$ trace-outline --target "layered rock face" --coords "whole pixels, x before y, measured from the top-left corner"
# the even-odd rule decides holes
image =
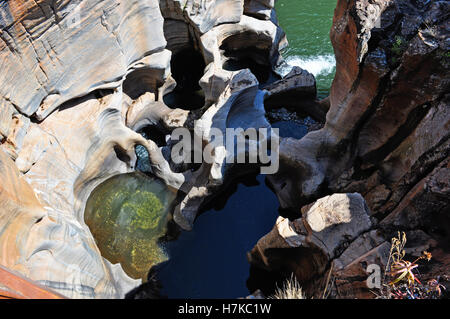
[[[322,297],[318,292],[325,285],[324,274],[330,270],[330,260],[335,260],[335,263],[339,263],[348,243],[356,240],[371,229],[372,225],[369,215],[369,210],[362,196],[356,192],[347,194],[335,194],[320,199],[309,207],[305,207],[302,217],[291,221],[287,218],[279,217],[273,230],[268,234],[259,240],[255,247],[248,254],[248,259],[251,264],[277,276],[289,276],[292,272],[302,285],[303,291],[308,295],[314,295],[318,297]],[[264,281],[264,278],[254,278],[250,277],[250,287],[253,281]]]
[[[373,297],[362,278],[367,278],[366,268],[370,263],[386,264],[381,256],[395,230],[407,230],[418,247],[429,248],[432,242],[446,251],[450,224],[449,205],[449,140],[450,134],[449,83],[448,1],[374,1],[354,0],[350,1],[338,1],[330,34],[337,61],[336,75],[331,89],[329,109],[324,127],[320,130],[312,132],[300,140],[282,139],[280,147],[281,167],[279,173],[268,177],[283,207],[292,209],[298,216],[302,207],[327,194],[358,192],[364,197],[373,220],[372,226],[356,239],[344,240],[350,246],[341,255],[326,258],[329,265],[334,259],[333,275],[336,279],[335,295],[347,297]],[[448,257],[440,250],[440,270],[448,269]],[[266,245],[257,249],[262,257],[271,246]],[[339,231],[329,235],[340,237]],[[260,267],[268,267],[260,263]]]
[[[259,90],[260,84],[270,79],[272,69],[280,60],[279,52],[287,43],[277,23],[272,0],[164,0],[104,1],[92,0],[24,1],[12,0],[0,4],[0,180],[0,263],[68,297],[81,298],[120,298],[142,281],[130,278],[120,264],[113,265],[102,256],[84,218],[86,202],[94,189],[109,177],[136,170],[136,146],[142,147],[149,156],[144,169],[157,177],[178,194],[172,219],[180,228],[191,229],[200,206],[220,189],[226,180],[241,173],[240,168],[225,163],[224,150],[214,146],[212,128],[269,128],[262,103],[276,107],[284,102],[295,108],[296,100],[303,100],[298,109],[320,120],[326,118],[324,127],[300,139],[282,138],[280,148],[281,170],[269,178],[283,208],[294,209],[296,217],[289,220],[281,217],[273,231],[261,240],[248,256],[252,265],[270,272],[295,273],[310,295],[316,294],[330,270],[335,281],[331,291],[335,297],[369,297],[361,278],[367,278],[366,265],[373,263],[384,265],[391,231],[404,228],[413,240],[408,252],[420,255],[420,250],[436,247],[439,268],[448,267],[447,247],[449,228],[449,141],[448,18],[449,4],[443,1],[338,1],[331,36],[336,55],[337,69],[329,100],[329,108],[315,102],[315,80],[308,72],[297,69],[283,79]],[[181,127],[188,128],[211,152],[214,161],[196,166],[189,163],[176,164],[169,158],[176,141],[167,135]],[[152,128],[163,134],[164,145],[159,145],[156,135],[146,138],[137,133]],[[249,139],[243,152],[248,155],[249,146],[260,142]]]
[[[229,126],[254,127],[269,127],[261,107],[264,96],[258,92],[258,80],[248,69],[270,71],[279,58],[279,50],[284,44],[284,34],[277,25],[272,2],[235,0],[225,1],[176,0],[104,1],[91,0],[29,1],[13,1],[0,4],[0,55],[2,63],[0,75],[0,171],[2,182],[0,193],[2,206],[0,213],[0,263],[68,297],[79,298],[120,298],[142,281],[130,279],[119,264],[113,265],[102,256],[84,219],[85,204],[94,188],[110,177],[136,170],[136,146],[141,145],[148,154],[147,168],[173,190],[180,194],[174,218],[182,228],[189,229],[203,200],[222,184],[227,168],[221,156],[212,164],[205,164],[195,171],[188,165],[174,165],[167,156],[175,142],[168,139],[165,148],[135,132],[151,127],[168,134],[178,127],[199,128],[205,147],[212,139],[207,132],[212,126],[224,129]],[[205,100],[195,111],[182,103],[170,109],[163,100],[167,95],[178,90],[185,92],[199,87]]]
[[[283,174],[272,180],[284,207],[297,207],[307,202],[306,198],[329,192],[357,191],[363,194],[374,214],[380,213],[385,215],[393,210],[404,196],[415,184],[448,156],[448,98],[446,94],[449,84],[446,75],[448,68],[446,33],[446,17],[447,3],[438,1],[430,2],[425,6],[381,1],[372,5],[360,0],[347,3],[338,3],[331,32],[331,38],[336,52],[337,68],[330,95],[330,108],[325,126],[322,130],[310,134],[300,141],[285,139],[281,146],[281,152],[286,162],[298,167],[299,178],[280,185]],[[293,199],[288,194],[298,194]],[[375,27],[378,22],[381,27]]]

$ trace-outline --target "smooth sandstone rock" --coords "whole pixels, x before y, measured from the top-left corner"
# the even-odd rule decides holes
[[[261,60],[270,70],[272,57],[278,57],[280,28],[273,21],[262,21],[243,15],[244,1],[157,1],[153,0],[115,1],[76,0],[51,2],[44,1],[10,1],[1,7],[0,55],[4,63],[0,77],[0,145],[2,172],[14,170],[14,180],[4,185],[5,202],[18,187],[27,199],[23,201],[14,199],[0,216],[0,232],[9,238],[2,241],[1,263],[71,298],[118,298],[139,284],[125,273],[120,264],[113,265],[102,256],[89,229],[84,222],[84,210],[87,199],[96,186],[112,176],[133,171],[136,164],[135,146],[140,145],[147,151],[150,171],[184,198],[177,209],[182,227],[184,218],[193,221],[200,205],[223,181],[227,170],[222,157],[217,157],[213,165],[204,165],[194,174],[188,166],[177,170],[165,156],[173,144],[169,139],[167,147],[159,148],[152,139],[144,139],[137,131],[148,126],[159,125],[168,133],[179,127],[194,127],[193,120],[203,117],[203,128],[208,131],[213,122],[225,127],[228,121],[238,121],[239,109],[246,112],[247,125],[266,126],[261,98],[256,92],[257,81],[249,70],[228,71],[223,69],[224,57],[219,49],[223,42],[233,43],[247,33],[258,35],[265,41],[246,44],[245,49],[257,47],[265,58]],[[178,85],[172,76],[171,63],[173,56],[186,49],[197,50],[208,63],[200,84],[206,94],[206,108],[197,112],[168,108],[163,102],[164,95],[172,91]],[[205,147],[212,137],[205,135]],[[12,240],[17,244],[2,245]]]
[[[29,116],[34,115],[40,120],[44,119],[59,105],[74,98],[82,96],[97,89],[118,87],[123,80],[130,65],[147,55],[162,50],[166,44],[163,34],[163,20],[159,11],[158,0],[117,2],[113,0],[105,1],[85,0],[83,1],[41,1],[37,2],[27,1],[23,2],[13,1],[2,7],[2,20],[3,30],[0,43],[0,55],[4,62],[0,80],[0,93],[9,104],[13,104],[21,112]],[[81,48],[74,54],[74,47]]]
[[[372,224],[369,218],[369,212],[364,200],[360,194],[335,194],[320,199],[311,206],[306,208],[303,217],[292,221],[286,218],[279,217],[273,230],[258,241],[255,247],[248,254],[248,258],[251,265],[270,272],[279,271],[287,274],[294,273],[302,286],[308,294],[316,294],[320,288],[314,285],[314,279],[324,274],[330,262],[341,254],[343,249],[362,234],[370,230]]]

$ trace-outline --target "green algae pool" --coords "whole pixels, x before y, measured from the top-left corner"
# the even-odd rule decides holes
[[[141,278],[145,281],[149,270],[151,266],[167,260],[167,256],[157,240],[165,234],[169,210],[175,195],[160,181],[139,172],[114,176],[101,184],[91,193],[86,205],[84,218],[92,233],[103,256],[113,264],[120,263],[125,272],[131,277],[137,279]]]

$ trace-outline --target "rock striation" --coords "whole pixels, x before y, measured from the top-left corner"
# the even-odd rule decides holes
[[[137,163],[136,147],[143,147],[148,155],[148,170],[174,191],[178,191],[180,199],[173,217],[181,227],[189,230],[201,203],[223,183],[226,172],[230,169],[219,155],[213,165],[204,164],[196,170],[188,165],[175,166],[167,156],[175,142],[170,139],[160,146],[155,136],[144,137],[136,132],[155,127],[167,136],[176,128],[200,129],[204,146],[208,145],[213,138],[207,132],[213,125],[224,130],[229,125],[260,128],[270,126],[265,119],[262,105],[264,94],[258,91],[259,82],[249,69],[270,72],[280,58],[279,51],[285,43],[284,34],[277,24],[272,2],[261,2],[237,0],[166,0],[100,1],[96,0],[20,1],[13,0],[0,4],[0,57],[2,62],[0,76],[0,171],[2,182],[0,196],[3,208],[0,213],[0,264],[70,298],[120,298],[141,283],[128,275],[120,264],[112,264],[103,257],[84,219],[85,205],[92,191],[105,180],[117,175],[135,171]],[[180,88],[198,87],[204,96],[204,104],[195,110],[185,110],[185,105],[167,107],[165,97]],[[185,59],[190,56],[200,61],[186,67]],[[192,68],[199,78],[190,78]]]
[[[395,229],[405,229],[414,241],[409,250],[412,255],[449,241],[449,81],[448,2],[338,0],[330,36],[336,53],[337,70],[329,99],[316,102],[315,78],[305,70],[295,69],[283,79],[267,84],[274,68],[281,61],[280,50],[287,45],[284,33],[278,25],[273,0],[105,0],[45,0],[27,1],[11,0],[0,4],[0,180],[0,264],[70,298],[121,298],[142,282],[129,277],[120,263],[113,264],[103,257],[84,217],[86,202],[96,186],[114,176],[135,171],[138,165],[137,148],[146,154],[145,169],[178,195],[170,220],[183,229],[191,229],[200,207],[226,183],[247,169],[225,162],[226,149],[215,146],[212,127],[224,133],[226,128],[269,128],[263,103],[270,108],[284,106],[303,112],[324,123],[323,128],[309,133],[301,139],[280,138],[280,171],[268,178],[283,208],[296,211],[292,220],[280,217],[273,231],[260,240],[248,257],[253,267],[284,274],[294,272],[311,295],[315,295],[329,269],[336,279],[331,291],[335,297],[368,297],[363,281],[367,263],[385,263],[389,237]],[[178,128],[186,128],[202,141],[202,147],[211,151],[213,163],[174,163],[169,155],[177,141],[169,135]],[[245,140],[244,156],[255,143],[277,140],[279,136],[267,136],[265,141]],[[443,268],[449,266],[445,246],[437,255]]]
[[[278,173],[268,177],[283,207],[292,211],[295,219],[320,197],[335,193],[359,193],[364,197],[373,221],[371,230],[356,239],[343,254],[334,258],[333,274],[336,279],[335,296],[348,297],[375,297],[368,290],[365,282],[367,265],[377,262],[380,266],[391,238],[398,229],[417,239],[411,245],[424,248],[447,245],[450,221],[449,216],[448,180],[450,123],[449,108],[449,80],[448,3],[444,1],[411,2],[397,1],[354,1],[338,1],[330,34],[336,57],[337,65],[329,99],[330,106],[323,129],[310,133],[300,140],[291,138],[281,139],[280,152],[281,169]],[[437,262],[443,270],[448,270],[448,258],[440,251]],[[333,230],[332,237],[341,235]],[[270,244],[263,248],[270,251]]]
[[[372,225],[369,215],[369,211],[363,197],[357,193],[351,194],[335,194],[319,199],[310,207],[305,209],[302,217],[291,221],[287,218],[279,217],[273,230],[258,241],[256,245],[248,255],[249,262],[254,266],[261,268],[269,272],[281,273],[288,276],[294,273],[305,292],[310,295],[315,293],[318,298],[318,292],[324,283],[318,284],[317,279],[324,275],[329,270],[331,261],[342,254],[348,244],[352,242],[360,236],[371,229]]]

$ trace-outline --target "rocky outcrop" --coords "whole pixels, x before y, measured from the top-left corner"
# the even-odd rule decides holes
[[[0,214],[0,263],[68,297],[77,298],[118,298],[140,284],[140,280],[132,280],[119,264],[113,265],[102,256],[91,233],[84,220],[85,205],[91,193],[100,183],[113,176],[136,170],[136,147],[142,147],[147,155],[146,169],[180,195],[174,218],[182,228],[190,228],[200,205],[223,183],[229,169],[219,151],[211,149],[216,158],[214,164],[203,164],[200,168],[189,165],[174,165],[167,156],[176,141],[169,139],[159,146],[156,136],[144,137],[136,132],[155,127],[167,136],[176,128],[185,127],[199,132],[205,148],[213,139],[208,132],[212,125],[224,130],[227,126],[268,127],[262,104],[265,94],[258,91],[259,81],[247,68],[271,70],[280,57],[279,50],[284,44],[284,35],[278,26],[270,3],[262,3],[268,8],[263,10],[242,0],[224,1],[175,0],[105,1],[89,0],[55,1],[40,0],[36,1],[7,1],[0,8],[0,57],[3,62],[0,78],[0,171],[2,182],[0,194],[3,208]],[[187,105],[166,106],[165,97],[180,87],[199,89],[204,96],[204,103],[194,110],[183,110]],[[181,62],[187,53],[197,62],[187,65]],[[265,16],[244,13],[254,12],[254,8]],[[231,60],[236,64],[231,68],[226,62]],[[253,59],[258,62],[254,65],[248,62]]]
[[[240,168],[225,162],[226,149],[215,147],[212,128],[268,128],[263,102],[278,108],[278,100],[294,101],[300,94],[305,101],[301,110],[321,121],[328,110],[324,127],[308,134],[303,139],[282,138],[280,148],[281,170],[269,178],[283,208],[295,209],[297,216],[291,221],[281,218],[275,229],[258,243],[250,256],[251,264],[267,271],[295,272],[311,295],[330,268],[336,280],[333,292],[336,296],[364,295],[361,283],[354,279],[366,269],[362,265],[375,261],[383,263],[387,241],[393,229],[405,228],[417,239],[412,252],[448,241],[448,186],[449,100],[447,23],[448,2],[439,1],[417,2],[366,0],[338,1],[331,36],[337,58],[337,72],[328,101],[315,102],[314,78],[299,68],[282,80],[259,90],[280,60],[280,51],[286,44],[284,34],[277,24],[273,1],[255,0],[154,0],[114,1],[83,0],[61,1],[6,1],[0,8],[0,57],[3,63],[0,78],[0,190],[0,264],[68,297],[81,298],[120,298],[141,282],[129,277],[120,264],[112,264],[102,256],[84,219],[86,202],[94,189],[109,177],[136,170],[136,146],[146,153],[146,170],[178,194],[172,218],[179,227],[190,230],[201,205],[215,194],[226,181],[241,173]],[[191,163],[174,164],[168,156],[177,141],[167,136],[179,127],[189,128],[212,154],[213,162],[196,166]],[[137,134],[149,128],[158,129],[165,143],[159,143],[160,137]],[[243,153],[233,155],[248,155],[249,147],[259,142],[247,138]],[[195,93],[198,103],[187,104],[186,92]],[[168,103],[171,95],[181,94],[181,102]],[[448,258],[443,248],[440,261],[447,266]],[[267,136],[263,142],[277,140],[279,136]],[[188,56],[191,63],[182,63]]]
[[[292,221],[286,218],[279,217],[273,230],[268,234],[260,239],[248,256],[249,261],[252,265],[263,269],[268,272],[275,272],[287,275],[294,273],[306,293],[318,297],[323,288],[324,283],[319,284],[317,279],[324,275],[330,267],[331,261],[341,255],[345,248],[360,236],[370,230],[372,226],[367,205],[360,194],[336,194],[322,198],[309,207],[305,207],[303,217]],[[250,278],[251,282],[258,279]]]
[[[338,1],[330,34],[336,55],[337,67],[329,99],[330,106],[324,127],[320,130],[311,132],[302,139],[281,139],[280,152],[281,167],[279,172],[269,178],[282,206],[293,211],[293,215],[300,216],[300,208],[327,194],[357,192],[365,198],[373,221],[372,231],[357,238],[334,262],[333,275],[337,278],[335,296],[348,297],[375,297],[368,290],[364,281],[367,277],[366,266],[372,263],[382,264],[390,239],[397,229],[413,232],[422,231],[415,243],[418,247],[447,246],[450,221],[448,192],[449,128],[449,68],[448,17],[449,3],[442,1],[414,2],[354,0],[350,1]],[[448,259],[441,251],[436,263],[447,269]],[[341,235],[333,230],[332,237]]]
[[[448,68],[448,58],[444,55],[448,48],[445,39],[445,30],[447,3],[437,1],[424,5],[405,5],[395,2],[382,2],[369,5],[378,9],[370,11],[365,9],[369,4],[363,1],[352,1],[348,3],[338,3],[331,32],[331,38],[336,51],[337,69],[330,96],[330,107],[324,129],[312,133],[300,140],[287,139],[282,141],[280,149],[281,155],[287,166],[296,167],[296,179],[287,177],[283,172],[271,179],[284,207],[300,207],[319,194],[346,191],[358,191],[366,198],[373,214],[387,215],[398,205],[401,198],[423,177],[448,156],[448,98],[446,94],[449,84],[446,75]],[[289,194],[301,194],[300,200],[291,199]],[[391,22],[396,16],[399,20],[396,28]],[[374,26],[380,20],[381,27]]]
[[[275,4],[275,0],[244,0],[244,13],[250,16],[253,16],[258,18],[267,20],[271,18],[273,9]]]
[[[2,32],[0,49],[3,61],[0,91],[2,98],[2,105],[13,106],[22,114],[42,120],[63,103],[98,89],[117,87],[136,63],[145,56],[163,50],[166,44],[162,28],[163,20],[160,14],[157,0],[141,1],[131,1],[120,3],[113,0],[107,1],[86,0],[80,1],[11,1],[2,6]],[[73,48],[80,48],[76,55]],[[152,25],[152,29],[147,28]]]
[[[264,87],[264,89],[268,91],[264,104],[267,110],[283,107],[291,110],[304,117],[310,116],[321,123],[325,122],[326,114],[328,110],[323,104],[316,100],[317,89],[316,86],[316,81],[313,75],[307,71],[295,66],[290,72],[281,79]]]

